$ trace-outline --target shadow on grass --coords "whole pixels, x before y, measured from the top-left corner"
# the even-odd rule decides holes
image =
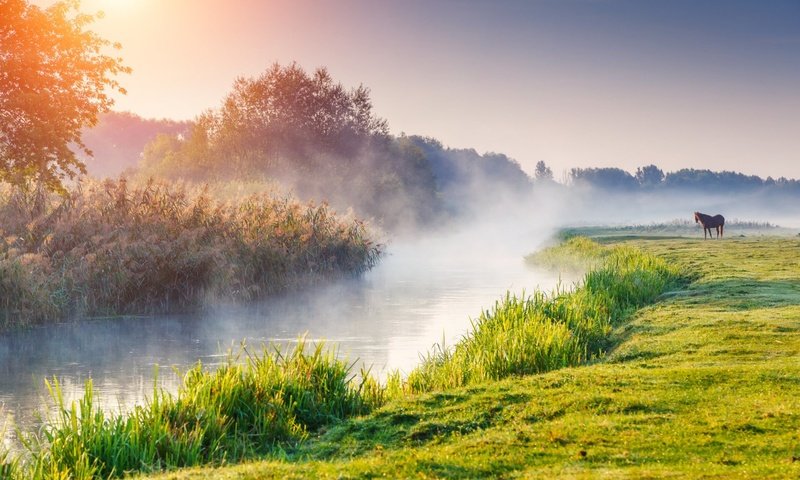
[[[304,458],[322,460],[369,455],[376,449],[389,449],[407,446],[417,446],[440,443],[455,435],[460,436],[487,429],[503,421],[503,413],[508,406],[530,402],[532,397],[527,393],[505,392],[500,388],[481,392],[472,397],[465,391],[461,393],[438,392],[422,395],[416,400],[391,404],[366,417],[351,419],[331,428],[316,440],[300,447],[296,454]]]
[[[800,305],[800,281],[788,280],[763,281],[750,278],[738,278],[734,279],[716,280],[708,282],[695,282],[686,290],[674,293],[673,297],[675,301],[684,306],[691,306],[695,305],[718,308],[727,311],[737,311]]]

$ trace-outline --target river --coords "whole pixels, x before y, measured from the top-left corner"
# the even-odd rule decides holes
[[[462,232],[444,237],[390,245],[379,265],[364,276],[273,298],[245,307],[219,307],[201,314],[100,319],[46,326],[0,335],[0,402],[7,427],[13,424],[28,432],[37,426],[37,418],[50,405],[43,379],[57,377],[68,401],[81,397],[87,378],[93,380],[96,401],[109,411],[123,411],[151,396],[157,365],[159,386],[174,393],[180,381],[180,373],[199,360],[211,367],[225,360],[228,349],[236,350],[243,340],[252,349],[271,342],[286,345],[305,335],[309,342],[323,341],[338,348],[339,355],[370,367],[378,377],[395,368],[407,373],[418,363],[420,353],[429,351],[434,343],[454,344],[470,327],[470,321],[510,291],[519,293],[540,287],[549,290],[559,281],[553,274],[531,269],[522,257],[539,246],[543,237],[530,233],[512,242],[480,233]],[[12,445],[13,429],[6,428],[5,443]]]

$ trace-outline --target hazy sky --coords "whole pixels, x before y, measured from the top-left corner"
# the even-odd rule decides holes
[[[254,76],[273,63],[296,61],[307,70],[326,65],[333,77],[347,86],[363,84],[371,89],[376,113],[388,120],[392,132],[433,136],[449,146],[505,153],[518,160],[529,173],[538,160],[544,160],[559,176],[570,167],[617,166],[632,171],[651,162],[668,171],[686,167],[736,170],[751,174],[800,177],[800,1],[564,0],[543,1],[319,0],[83,0],[83,11],[103,10],[107,16],[92,27],[104,37],[124,44],[121,53],[134,73],[121,79],[129,93],[115,107],[145,116],[190,119],[207,108],[217,107],[237,76]]]

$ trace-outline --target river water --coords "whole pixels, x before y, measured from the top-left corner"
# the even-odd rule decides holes
[[[298,294],[285,295],[245,307],[221,307],[201,314],[103,319],[47,326],[0,336],[0,401],[7,426],[14,424],[28,432],[37,426],[36,416],[51,404],[43,380],[57,378],[68,401],[81,397],[86,380],[93,380],[96,402],[112,412],[124,411],[152,395],[157,365],[159,386],[174,393],[180,381],[180,374],[199,360],[211,367],[226,360],[226,351],[245,342],[252,349],[271,342],[289,344],[305,334],[308,342],[323,341],[338,348],[339,355],[370,367],[379,376],[397,368],[406,373],[418,364],[420,353],[428,352],[434,343],[454,344],[470,327],[470,321],[508,292],[520,293],[540,287],[549,291],[558,281],[555,275],[527,267],[522,256],[539,246],[543,237],[530,233],[509,242],[483,234],[464,232],[441,238],[390,245],[379,265],[364,276],[310,289]],[[5,442],[12,444],[13,430],[6,428]]]

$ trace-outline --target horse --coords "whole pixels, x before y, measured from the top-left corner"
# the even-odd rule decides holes
[[[713,235],[711,231],[712,228],[716,228],[717,238],[723,237],[724,225],[725,220],[723,216],[718,214],[713,217],[699,212],[694,212],[694,218],[696,223],[702,224],[704,231],[704,239],[706,239],[706,232],[708,232],[708,237],[713,238]]]

